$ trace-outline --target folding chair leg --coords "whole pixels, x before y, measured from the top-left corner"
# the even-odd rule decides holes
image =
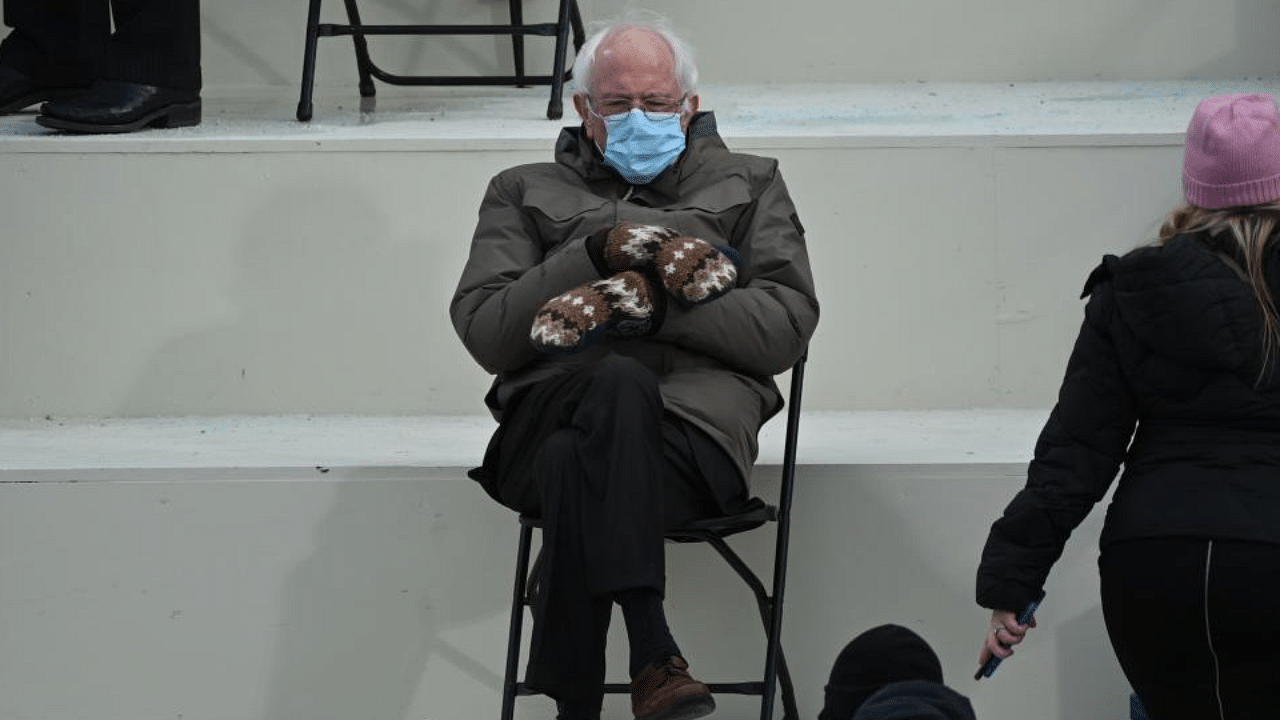
[[[524,80],[525,70],[524,36],[518,32],[511,35],[516,82],[516,86],[522,88],[527,87]],[[523,0],[509,0],[510,21],[512,25],[524,25],[522,9]]]
[[[521,525],[519,537],[512,601],[512,609],[509,627],[508,646],[503,688],[501,720],[512,720],[518,681],[517,676],[522,638],[522,624],[525,610],[527,581],[532,533],[533,527]]]
[[[767,639],[763,688],[761,695],[761,720],[772,720],[775,694],[780,679],[782,690],[785,720],[799,720],[793,685],[781,645],[780,603],[776,602],[775,597],[769,595],[760,579],[722,537],[709,536],[705,541],[718,552],[721,556],[749,587],[756,599],[758,612]],[[775,578],[775,594],[781,589]],[[785,561],[781,569],[785,573]]]
[[[311,120],[313,113],[313,105],[312,100],[314,81],[320,7],[322,0],[310,0],[304,49],[303,73],[299,101],[296,113],[297,120],[304,122]]]
[[[766,651],[764,701],[762,705],[761,720],[771,720],[777,680],[780,675],[784,678],[784,718],[797,718],[789,674],[782,651],[780,641],[781,634],[782,596],[785,587],[786,557],[775,555],[775,565],[773,581],[773,594],[770,599],[768,616],[765,623],[768,642]],[[776,552],[785,553],[787,549],[785,543],[780,541]],[[778,529],[779,534],[786,532],[785,526]]]
[[[769,638],[770,652],[776,660],[771,670],[767,659],[764,686],[762,694],[761,720],[772,720],[777,689],[781,690],[784,720],[799,720],[799,716],[792,679],[780,643],[776,638]]]
[[[566,56],[569,37],[570,7],[576,5],[575,0],[560,0],[558,15],[558,29],[555,45],[555,53],[552,76],[551,80],[552,84],[547,114],[547,118],[552,120],[559,119],[563,116],[563,101],[562,97],[566,63]]]
[[[780,642],[781,632],[782,595],[784,587],[786,562],[784,557],[775,569],[774,586],[769,609],[769,616],[766,621],[766,632],[768,639],[765,669],[765,704],[762,708],[761,720],[770,720],[772,716],[774,693],[778,680],[781,679],[784,710],[784,718],[798,720],[792,683]]]
[[[777,683],[780,687],[783,701],[784,715],[784,720],[799,720],[799,716],[792,679],[781,646],[778,650],[778,658]]]
[[[576,0],[573,0],[571,4],[571,24],[573,31],[575,54],[585,42],[585,30],[581,12]]]
[[[376,90],[371,73],[372,62],[370,56],[366,37],[362,30],[363,24],[361,20],[356,0],[344,0],[347,12],[349,23],[352,27],[352,37],[354,49],[357,59],[357,64],[360,96],[366,98],[375,96]]]

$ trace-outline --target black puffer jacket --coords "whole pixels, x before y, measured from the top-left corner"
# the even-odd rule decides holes
[[[1069,362],[1058,400],[1037,442],[1026,484],[991,528],[977,575],[977,602],[985,608],[1018,611],[1036,597],[1072,530],[1105,495],[1122,462],[1125,469],[1107,514],[1100,544],[1157,536],[1229,538],[1280,544],[1280,365],[1273,359],[1263,373],[1261,310],[1238,268],[1243,262],[1208,235],[1183,235],[1157,247],[1143,247],[1120,258],[1108,255],[1087,280],[1085,319]],[[1264,265],[1270,292],[1280,301],[1280,241],[1273,236]]]

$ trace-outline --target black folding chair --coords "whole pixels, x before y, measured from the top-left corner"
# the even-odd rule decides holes
[[[754,593],[767,638],[763,679],[732,683],[707,683],[713,693],[756,695],[761,697],[761,720],[772,720],[776,687],[781,684],[785,720],[798,720],[794,688],[781,646],[782,615],[789,542],[790,514],[794,480],[805,356],[792,367],[780,491],[776,506],[754,497],[742,512],[729,516],[698,521],[666,533],[666,539],[676,542],[700,542],[710,544],[737,573]],[[540,551],[530,570],[532,530],[542,526],[538,518],[522,515],[519,519],[520,527],[503,691],[501,720],[513,720],[515,697],[536,694],[518,678],[524,611],[535,602],[536,580],[542,558]],[[771,594],[753,570],[725,541],[728,536],[760,527],[769,522],[777,523]],[[607,683],[605,693],[630,693],[629,684]]]
[[[571,70],[566,70],[566,56],[569,34],[572,29],[575,53],[583,45],[585,33],[577,0],[560,0],[557,21],[553,23],[524,23],[522,0],[509,0],[510,24],[502,25],[367,25],[362,22],[356,0],[344,0],[348,24],[319,23],[322,0],[310,0],[306,32],[301,92],[296,116],[299,121],[311,120],[317,41],[319,37],[352,36],[356,56],[360,96],[366,98],[375,96],[374,77],[388,84],[424,86],[511,85],[522,87],[533,85],[552,85],[547,114],[548,119],[560,119],[563,114],[562,95],[564,82],[571,77]],[[401,75],[387,72],[371,60],[366,37],[373,35],[423,36],[428,35],[511,35],[515,74],[510,76],[490,75],[459,76],[441,75]],[[526,35],[556,37],[553,71],[550,75],[525,75],[524,39]]]

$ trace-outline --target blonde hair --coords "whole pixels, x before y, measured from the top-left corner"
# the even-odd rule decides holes
[[[1263,382],[1280,347],[1280,315],[1264,274],[1264,256],[1269,242],[1280,223],[1280,200],[1257,205],[1211,209],[1189,204],[1175,210],[1168,215],[1160,229],[1157,243],[1162,245],[1177,235],[1187,233],[1204,233],[1234,241],[1234,246],[1229,254],[1236,265],[1243,258],[1243,278],[1249,285],[1263,314],[1261,371],[1257,379],[1258,385]]]

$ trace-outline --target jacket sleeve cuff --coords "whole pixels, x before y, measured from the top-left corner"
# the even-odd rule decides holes
[[[609,266],[605,257],[605,247],[608,235],[613,228],[607,227],[599,230],[588,237],[585,244],[588,255],[601,278],[612,276],[615,272]]]
[[[979,606],[992,610],[998,610],[1019,613],[1033,600],[1039,596],[1039,590],[1031,589],[1015,583],[1003,583],[999,586],[991,585],[986,585],[980,580],[976,599]]]

